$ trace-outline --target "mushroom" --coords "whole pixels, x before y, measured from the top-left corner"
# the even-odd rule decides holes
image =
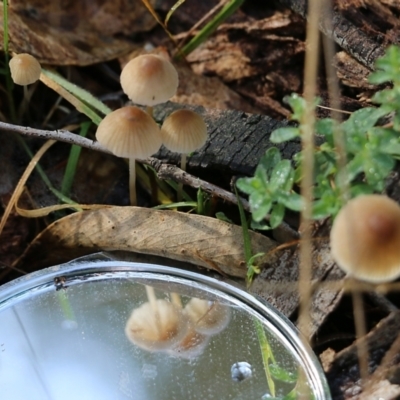
[[[173,112],[163,122],[161,129],[161,133],[163,144],[171,151],[181,153],[181,169],[185,171],[187,155],[188,154],[203,146],[207,139],[207,128],[203,118],[195,112],[190,110],[182,109]],[[178,191],[178,200],[180,200],[182,191],[182,184],[180,184]]]
[[[148,302],[144,303],[138,308],[133,310],[126,324],[125,333],[128,339],[134,344],[148,351],[158,351],[170,349],[175,345],[180,342],[185,335],[187,331],[188,324],[187,320],[179,309],[170,302],[158,298],[154,303]]]
[[[152,115],[152,106],[168,101],[175,94],[179,83],[178,74],[172,63],[162,56],[153,54],[145,54],[134,58],[126,64],[121,73],[120,80],[123,91],[133,103],[147,106],[147,112]]]
[[[188,321],[187,317],[183,315],[181,307],[165,300],[157,299],[155,292],[153,287],[145,285],[148,301],[133,311],[127,322],[125,329],[126,335],[130,341],[140,347],[150,351],[157,351],[169,349],[176,345],[186,334],[188,330]]]
[[[136,183],[135,160],[139,158],[146,158],[158,151],[161,145],[161,140],[160,129],[154,120],[145,111],[133,106],[128,106],[114,111],[109,114],[102,120],[97,129],[96,137],[100,144],[117,156],[124,157],[129,159],[130,180],[130,201],[132,205],[137,205],[136,194]]]
[[[205,335],[201,334],[195,330],[192,324],[189,324],[188,330],[185,336],[170,350],[168,350],[168,354],[172,356],[189,359],[193,359],[199,356],[204,350],[210,340],[210,336]]]
[[[29,54],[25,53],[15,55],[9,62],[9,64],[12,80],[13,78],[14,83],[22,86],[26,86],[31,84],[39,80],[41,72],[41,66],[37,59]]]
[[[206,335],[214,335],[219,333],[225,329],[229,323],[231,315],[230,308],[218,302],[196,298],[192,298],[186,305],[184,309],[185,314],[187,315],[193,324],[195,330],[199,333]]]
[[[338,266],[351,276],[358,279],[373,283],[381,283],[393,280],[400,276],[400,206],[393,200],[383,195],[362,195],[351,200],[341,209],[334,222],[331,230],[330,239],[331,253]]]

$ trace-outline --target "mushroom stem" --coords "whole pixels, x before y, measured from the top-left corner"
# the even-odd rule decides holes
[[[130,199],[130,203],[133,207],[137,205],[136,186],[136,173],[135,158],[129,158],[129,187]]]
[[[181,181],[178,185],[177,196],[177,200],[178,202],[182,201],[183,197],[183,184]],[[187,155],[182,153],[181,156],[181,169],[184,171],[186,171],[187,158]]]
[[[170,295],[172,303],[178,308],[180,309],[184,308],[182,306],[182,302],[180,297],[179,294],[175,293],[176,292],[171,292]]]
[[[158,312],[157,299],[154,288],[150,286],[146,285],[145,287],[148,300],[154,313]]]

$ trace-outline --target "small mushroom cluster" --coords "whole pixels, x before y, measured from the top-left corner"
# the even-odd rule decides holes
[[[156,298],[153,288],[146,286],[148,301],[132,311],[125,328],[125,334],[132,343],[145,350],[153,352],[163,351],[174,357],[194,358],[201,354],[207,345],[211,337],[223,331],[229,323],[231,315],[230,308],[218,302],[195,298],[191,298],[183,308],[179,295],[175,293],[171,294],[172,301]]]
[[[179,110],[174,112],[166,118],[160,130],[153,118],[153,106],[165,102],[175,95],[178,85],[178,73],[170,61],[161,55],[144,54],[130,60],[122,70],[120,80],[123,91],[133,103],[146,107],[146,112],[135,106],[128,106],[112,112],[105,117],[98,127],[96,135],[97,140],[114,154],[120,157],[125,157],[129,159],[130,171],[130,199],[132,205],[136,205],[135,160],[147,158],[156,152],[164,144],[169,150],[182,153],[182,169],[186,167],[186,154],[194,151],[203,145],[207,138],[207,127],[201,116],[190,110]]]
[[[130,201],[132,205],[137,205],[136,192],[136,183],[135,160],[147,158],[158,151],[163,143],[170,151],[182,153],[181,167],[186,170],[186,155],[203,146],[207,138],[207,130],[206,125],[202,117],[193,111],[185,109],[176,111],[166,118],[161,129],[153,118],[153,106],[167,101],[174,96],[177,90],[179,81],[176,69],[166,56],[153,54],[145,54],[132,59],[126,64],[121,73],[120,80],[123,91],[133,103],[146,107],[146,112],[136,106],[127,106],[109,113],[101,122],[97,128],[96,137],[98,142],[118,157],[129,158],[130,184]],[[14,56],[9,63],[11,74],[15,83],[25,87],[39,80],[41,76],[41,67],[38,61],[32,56],[28,54],[20,54]]]

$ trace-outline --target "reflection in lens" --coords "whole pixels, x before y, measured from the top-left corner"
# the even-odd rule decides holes
[[[229,323],[231,315],[230,308],[217,302],[196,298],[192,298],[188,303],[184,309],[185,313],[191,320],[194,324],[196,331],[202,334],[209,335],[214,335],[223,331]]]
[[[139,308],[134,309],[126,324],[125,331],[126,335],[131,342],[146,350],[153,351],[166,350],[177,344],[185,335],[188,329],[188,320],[176,306],[165,300],[158,299],[152,304],[149,302],[144,303]]]
[[[172,349],[168,352],[171,356],[189,359],[193,359],[197,357],[202,354],[210,339],[210,336],[203,335],[199,333],[193,328],[192,324],[190,324],[189,330],[184,338]]]

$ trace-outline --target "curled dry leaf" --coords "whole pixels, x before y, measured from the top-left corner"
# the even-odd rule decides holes
[[[10,50],[16,53],[28,53],[34,55],[41,63],[60,65],[86,65],[113,59],[130,51],[135,46],[132,41],[124,40],[124,36],[127,37],[137,32],[147,31],[155,26],[156,22],[140,1],[119,0],[108,2],[101,0],[84,1],[74,0],[66,2],[55,2],[39,0],[13,0],[9,6],[9,24]],[[3,44],[3,26],[0,24],[0,43]],[[3,10],[1,6],[0,13],[0,20],[3,20]]]
[[[93,211],[76,213],[56,221],[35,238],[21,259],[21,263],[31,268],[52,265],[101,250],[122,250],[155,255],[190,263],[237,277],[245,277],[247,271],[243,249],[242,228],[213,218],[171,211],[160,211],[136,207],[112,207]],[[252,246],[254,253],[262,252],[267,253],[276,246],[275,242],[259,234],[251,232]],[[265,262],[266,258],[258,261]]]

